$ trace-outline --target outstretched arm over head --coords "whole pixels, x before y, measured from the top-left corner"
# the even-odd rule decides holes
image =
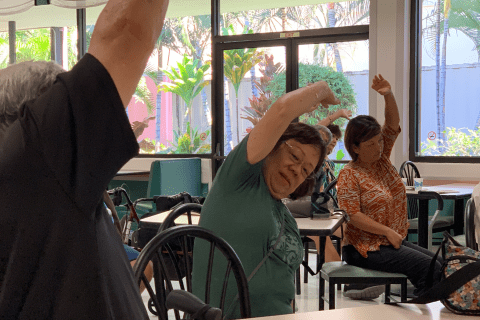
[[[88,52],[101,62],[112,77],[125,108],[128,105],[146,65],[149,57],[161,32],[169,0],[110,0],[101,13],[95,26]]]
[[[339,104],[340,102],[334,95],[326,82],[320,81],[305,87],[295,90],[284,95],[273,104],[268,111],[251,132],[247,144],[247,160],[250,164],[254,164],[264,159],[273,149],[275,145],[292,120],[305,113],[314,111],[320,104],[327,109],[329,104]]]
[[[395,98],[391,89],[389,82],[383,78],[383,77],[380,73],[378,76],[376,75],[373,80],[372,88],[380,94],[384,96],[385,102],[385,124],[394,130],[398,132],[400,121],[399,113]]]

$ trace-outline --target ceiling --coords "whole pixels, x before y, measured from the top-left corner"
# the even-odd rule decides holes
[[[46,27],[60,27],[76,25],[76,13],[74,9],[68,9],[50,5],[44,6],[36,6],[22,13],[6,16],[0,15],[0,32],[4,32],[8,31],[8,21],[16,21],[16,26],[17,30]],[[316,4],[330,2],[338,2],[340,1],[314,0],[245,0],[241,1],[235,0],[221,0],[221,12],[234,12],[248,10],[271,8],[277,8],[302,5]],[[167,17],[177,17],[210,14],[210,0],[170,0],[169,8],[167,12]],[[98,16],[104,5],[100,6],[87,8],[87,25],[94,24]]]

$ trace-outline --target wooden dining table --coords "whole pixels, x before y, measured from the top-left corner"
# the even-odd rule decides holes
[[[421,191],[433,191],[439,193],[443,200],[454,200],[454,210],[453,214],[454,222],[453,229],[454,235],[459,235],[464,233],[464,217],[465,201],[471,197],[474,185],[469,185],[458,183],[454,183],[450,184],[431,186],[424,186]],[[431,196],[426,195],[422,196],[422,194],[414,191],[407,190],[407,198],[412,198],[419,199],[419,212],[426,212],[427,214],[419,214],[418,227],[418,244],[424,248],[428,247],[428,207],[429,201],[433,199]]]

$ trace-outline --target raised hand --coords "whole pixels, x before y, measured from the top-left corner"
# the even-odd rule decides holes
[[[379,94],[384,95],[391,93],[391,87],[388,81],[384,79],[382,75],[380,73],[377,77],[377,75],[374,77],[372,85],[372,89],[373,89],[379,93]]]
[[[350,110],[346,109],[340,109],[336,111],[337,115],[338,115],[337,119],[342,117],[348,120],[352,117],[352,112]]]
[[[328,85],[325,81],[321,81],[316,83],[317,85],[318,83],[319,90],[316,95],[317,98],[320,99],[320,104],[321,102],[322,107],[328,109],[329,105],[335,105],[340,104],[340,99],[336,98],[334,94]]]

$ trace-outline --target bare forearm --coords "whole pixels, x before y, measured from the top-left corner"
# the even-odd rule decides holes
[[[333,114],[326,117],[317,122],[317,125],[320,125],[327,126],[331,124],[340,117],[338,115],[337,113],[333,113]]]
[[[112,77],[125,107],[127,106],[143,72],[149,57],[161,32],[169,0],[110,0],[98,18],[92,37],[89,49],[89,53],[96,57],[104,66]]]
[[[365,231],[375,234],[382,235],[386,235],[390,228],[372,219],[363,213],[359,212],[356,213],[351,215],[349,223],[358,228]]]
[[[390,90],[390,93],[384,95],[385,103],[385,124],[389,126],[391,128],[398,131],[400,120],[398,106],[397,106],[395,98],[392,92]]]
[[[270,108],[259,122],[250,133],[247,145],[247,158],[249,163],[253,164],[258,162],[265,158],[273,149],[278,140],[291,122],[304,113],[307,108],[314,108],[320,104],[320,99],[317,95],[318,89],[317,83],[313,85],[298,89],[288,93],[277,100]]]

